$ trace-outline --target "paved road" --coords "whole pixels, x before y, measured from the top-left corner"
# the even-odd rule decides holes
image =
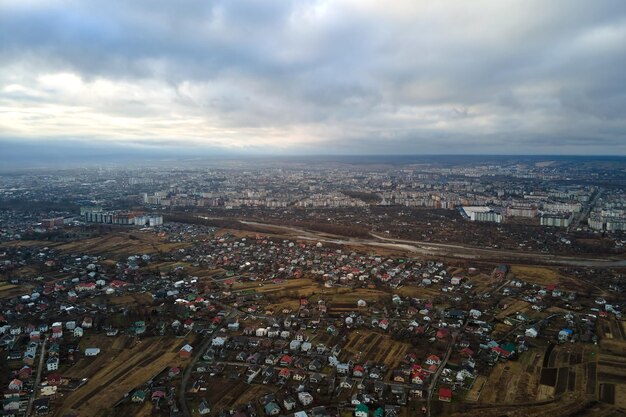
[[[596,204],[597,200],[601,197],[602,192],[604,191],[600,188],[591,201],[586,204],[583,209],[575,218],[568,228],[568,232],[569,231],[575,230],[580,224],[589,214],[592,209]]]
[[[38,392],[38,388],[41,380],[41,373],[42,373],[45,356],[45,352],[47,340],[48,339],[44,338],[43,345],[42,343],[40,354],[35,381],[32,394],[30,397],[25,415],[28,417],[31,415],[32,411],[33,403],[35,400]]]

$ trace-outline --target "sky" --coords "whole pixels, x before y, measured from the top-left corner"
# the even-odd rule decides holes
[[[253,154],[533,154],[626,155],[626,2],[622,0],[490,0],[395,0],[391,2],[367,0],[225,0],[203,1],[139,0],[73,1],[1,0],[0,5],[0,154],[21,155],[34,148],[113,149],[198,153]]]

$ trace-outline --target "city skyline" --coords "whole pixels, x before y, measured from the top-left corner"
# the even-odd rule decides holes
[[[81,158],[135,154],[155,157],[200,155],[348,155],[465,154],[626,155],[626,12],[626,6],[620,1],[570,2],[397,2],[391,6],[367,1],[253,2],[247,1],[166,3],[7,1],[0,5],[0,142],[5,163],[75,156]]]

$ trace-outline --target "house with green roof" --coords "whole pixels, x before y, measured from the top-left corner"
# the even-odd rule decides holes
[[[146,397],[146,393],[144,390],[140,390],[140,389],[134,392],[131,399],[132,399],[132,402],[144,402],[144,401]]]
[[[369,413],[369,407],[366,405],[362,403],[355,407],[355,417],[368,417]]]

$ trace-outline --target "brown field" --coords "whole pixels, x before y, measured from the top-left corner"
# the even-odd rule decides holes
[[[280,388],[274,385],[246,384],[242,379],[234,380],[226,378],[208,378],[208,390],[202,395],[212,404],[214,404],[216,409],[235,409],[239,406],[246,404],[250,402],[257,404],[260,397],[265,394],[278,391]]]
[[[101,255],[118,256],[126,256],[140,254],[149,254],[161,251],[165,252],[181,248],[187,247],[191,244],[185,243],[166,243],[164,239],[150,232],[141,231],[134,229],[129,229],[122,231],[115,231],[102,236],[63,243],[53,243],[45,241],[17,241],[0,244],[0,248],[5,247],[47,247],[52,248],[66,252],[89,253]]]
[[[487,377],[481,375],[476,378],[471,388],[466,395],[465,400],[471,402],[477,402],[480,398],[482,391],[487,381]]]
[[[394,290],[393,293],[399,295],[403,297],[409,297],[421,299],[430,299],[441,294],[440,290],[437,288],[432,286],[430,287],[424,287],[416,285],[405,285],[401,287]]]
[[[543,368],[544,350],[537,348],[532,349],[522,354],[518,361],[510,361],[503,363],[498,363],[492,370],[483,389],[478,402],[482,404],[514,404],[526,402],[541,401],[568,396],[586,398],[587,380],[585,361],[592,357],[584,345],[562,345],[555,347],[548,361],[549,368]]]
[[[470,277],[470,281],[473,285],[473,291],[476,291],[478,293],[483,293],[487,291],[493,283],[500,281],[490,275],[481,273]]]
[[[4,291],[8,291],[15,288],[19,288],[18,287],[17,285],[10,284],[6,282],[0,282],[0,292]]]
[[[601,339],[599,343],[600,348],[604,352],[609,353],[617,355],[624,355],[626,351],[626,341],[611,337],[609,338]]]
[[[265,310],[268,312],[279,313],[286,309],[287,310],[294,311],[298,310],[300,304],[299,300],[290,300],[286,301],[282,301],[277,303],[273,303],[266,306]]]
[[[160,251],[165,252],[189,246],[189,244],[183,243],[165,243],[163,239],[151,233],[143,232],[135,230],[120,232],[116,232],[103,236],[66,243],[58,245],[54,245],[55,249],[61,250],[67,252],[75,252],[101,254],[106,254],[110,256],[125,256],[137,254],[145,254],[156,253]]]
[[[178,349],[188,341],[177,339],[171,339],[156,337],[134,342],[126,337],[110,338],[105,340],[106,336],[98,335],[81,341],[81,345],[99,346],[104,351],[96,358],[82,358],[63,375],[78,378],[89,378],[88,382],[76,391],[70,393],[64,397],[61,405],[56,408],[56,417],[69,412],[75,412],[81,415],[102,416],[110,406],[136,387],[146,382],[166,367],[183,363],[178,357]]]
[[[345,306],[350,310],[356,309],[358,300],[362,299],[369,303],[368,305],[390,299],[391,294],[380,290],[359,288],[355,289],[336,287],[323,292],[321,297],[329,301],[330,301],[330,310],[341,308]]]
[[[280,297],[284,297],[288,295],[299,296],[307,296],[320,290],[323,286],[311,279],[305,278],[298,279],[291,279],[277,284],[264,282],[261,287],[259,283],[253,282],[235,283],[232,288],[235,291],[239,290],[254,289],[255,292],[267,295],[272,294]]]
[[[393,340],[388,335],[368,330],[359,330],[350,333],[342,351],[342,356],[355,358],[356,362],[364,361],[372,361],[376,363],[385,363],[389,368],[389,373],[401,362],[410,347],[409,344]]]
[[[20,240],[18,241],[12,241],[0,243],[0,248],[17,247],[24,247],[28,248],[33,247],[42,247],[47,246],[49,247],[54,246],[47,242],[35,240]]]
[[[453,416],[497,417],[505,415],[511,417],[535,416],[556,417],[575,415],[581,417],[622,415],[625,404],[624,395],[626,391],[626,359],[622,353],[618,354],[599,353],[596,346],[577,344],[566,344],[555,347],[547,362],[549,368],[543,368],[544,351],[536,347],[523,354],[517,361],[496,364],[481,391],[477,384],[467,393],[465,405],[461,407],[463,413],[454,413],[461,410],[453,405],[446,406],[446,410]]]
[[[507,308],[498,312],[496,316],[497,320],[501,320],[508,316],[514,315],[518,312],[527,314],[531,311],[530,307],[530,303],[523,300],[515,299],[511,299]]]
[[[302,297],[309,297],[309,302],[314,303],[319,299],[323,299],[329,303],[329,310],[336,309],[340,309],[356,310],[358,299],[363,299],[371,303],[378,302],[391,297],[390,293],[384,291],[372,289],[343,287],[338,287],[326,288],[321,284],[309,278],[302,278],[298,279],[290,279],[278,284],[270,283],[265,283],[261,286],[256,282],[234,283],[233,290],[241,290],[252,289],[256,292],[275,299],[269,304],[276,305],[282,305],[282,303],[290,303],[295,299]]]
[[[604,401],[622,408],[626,408],[626,397],[623,395],[626,394],[626,357],[622,354],[615,354],[601,353],[598,358],[597,374],[600,387],[600,400]],[[609,389],[603,389],[608,385]]]
[[[30,293],[33,287],[32,285],[21,285],[19,286],[10,284],[6,282],[0,282],[0,299],[11,298],[19,296]]]
[[[109,297],[109,302],[114,305],[152,305],[153,300],[151,294],[146,292],[147,293],[134,293],[113,297]]]
[[[562,281],[562,276],[560,276],[555,268],[543,267],[544,266],[511,265],[509,277],[513,276],[524,281],[532,284],[536,284],[544,286],[550,284],[558,284]]]

